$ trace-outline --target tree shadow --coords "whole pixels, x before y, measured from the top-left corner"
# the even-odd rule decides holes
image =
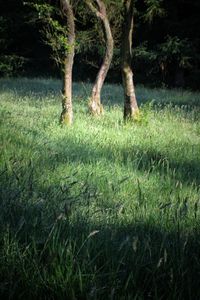
[[[124,162],[130,163],[130,151],[132,151],[131,159],[134,160],[134,154],[139,153],[138,161],[136,162],[138,170],[153,172],[156,171],[160,172],[160,174],[165,174],[171,176],[175,179],[185,183],[191,184],[194,183],[198,185],[200,184],[200,162],[198,158],[191,160],[186,160],[170,158],[168,154],[155,149],[144,149],[138,146],[130,148],[129,150],[123,149]],[[196,154],[199,149],[199,145],[196,145]]]
[[[34,106],[34,102],[38,99],[39,100],[43,98],[48,98],[50,95],[53,101],[52,96],[56,97],[60,97],[62,90],[62,81],[58,79],[54,79],[36,78],[28,79],[30,78],[15,78],[13,79],[0,79],[1,88],[0,89],[0,93],[7,92],[12,93],[20,98],[21,97],[31,97],[28,99]],[[73,94],[74,98],[82,99],[87,99],[90,95],[92,87],[91,83],[75,82],[73,85]]]
[[[115,145],[115,153],[111,148],[104,146],[97,148],[92,142],[90,145],[82,140],[77,141],[68,137],[67,140],[64,138],[58,141],[58,144],[52,147],[52,152],[56,153],[52,155],[52,163],[54,160],[56,165],[67,163],[67,162],[89,164],[98,163],[100,160],[111,163],[114,165],[115,163],[126,167],[133,170],[144,171],[151,173],[160,173],[169,176],[186,184],[193,184],[200,185],[200,162],[197,156],[194,160],[187,159],[173,158],[168,154],[155,149],[148,148],[146,149],[137,145],[129,148],[117,148]],[[43,161],[45,167],[50,164],[47,158],[46,161]],[[198,153],[199,146],[195,145],[195,152]],[[59,146],[62,151],[58,150]]]
[[[61,81],[53,79],[35,78],[31,79],[25,78],[16,78],[12,79],[1,79],[1,87],[0,92],[10,92],[22,97],[30,96],[34,102],[36,97],[44,97],[49,95],[50,94],[58,94],[61,89]]]
[[[192,159],[188,158],[189,159],[179,157],[175,158],[175,153],[169,153],[155,149],[154,147],[149,147],[145,148],[138,145],[132,145],[128,147],[123,147],[115,146],[114,152],[111,146],[102,145],[98,147],[93,143],[88,144],[88,141],[79,138],[78,141],[70,136],[61,138],[54,143],[43,145],[38,145],[29,137],[21,136],[19,141],[15,136],[12,143],[13,143],[14,147],[24,147],[25,150],[29,144],[32,143],[34,147],[34,151],[36,151],[40,154],[38,158],[34,163],[36,167],[40,167],[42,163],[42,168],[47,169],[52,168],[56,168],[61,165],[69,163],[83,164],[88,165],[96,164],[101,161],[110,163],[120,165],[134,171],[140,171],[152,174],[157,174],[169,176],[172,180],[179,181],[185,184],[194,184],[198,186],[200,185],[200,161],[198,156]],[[193,151],[197,154],[199,151],[199,145],[193,145]],[[19,125],[19,130],[26,131],[23,125]],[[49,154],[45,156],[45,150]],[[180,148],[184,148],[183,143]],[[37,134],[37,130],[35,130],[35,135]],[[185,149],[189,146],[186,144]],[[179,147],[177,143],[175,147]]]
[[[200,293],[200,280],[199,276],[200,268],[199,260],[200,252],[199,244],[200,234],[197,223],[193,222],[193,229],[187,230],[183,219],[168,220],[163,214],[149,218],[142,214],[142,209],[137,211],[138,217],[134,217],[131,222],[126,220],[126,212],[117,211],[106,213],[100,219],[85,201],[86,194],[80,189],[79,199],[88,209],[83,212],[79,201],[72,206],[65,206],[70,202],[78,199],[73,199],[69,189],[63,193],[59,187],[40,188],[40,199],[34,200],[34,194],[29,185],[23,185],[23,190],[19,193],[12,191],[6,194],[6,199],[1,192],[1,202],[0,221],[1,233],[0,237],[1,249],[5,250],[4,255],[1,259],[0,278],[1,278],[0,295],[6,299],[12,294],[11,299],[43,299],[48,295],[52,299],[100,299],[199,299]],[[6,182],[13,182],[12,174],[7,173]],[[15,255],[13,256],[12,247],[6,253],[7,245],[14,247]],[[34,280],[39,269],[38,281]],[[9,229],[9,240],[6,239],[6,234]],[[67,280],[67,284],[62,284],[63,279]],[[122,213],[123,222],[119,220]],[[88,195],[90,195],[90,187],[88,187]],[[34,284],[34,290],[29,288]],[[14,280],[17,272],[18,278]],[[12,258],[12,264],[8,263]],[[61,205],[62,201],[66,205]]]
[[[167,106],[175,107],[179,107],[185,109],[191,110],[193,108],[198,108],[200,105],[200,96],[198,92],[192,92],[188,90],[174,89],[163,89],[159,88],[153,89],[144,87],[139,85],[140,86],[136,86],[136,94],[139,107],[140,105],[152,102],[154,107],[161,109]],[[102,96],[103,104],[109,106],[118,105],[122,105],[124,97],[122,85],[114,85],[115,88],[113,88],[113,85],[105,85],[102,92]]]

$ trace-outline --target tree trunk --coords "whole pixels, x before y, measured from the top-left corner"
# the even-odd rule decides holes
[[[132,39],[134,22],[134,0],[125,0],[124,3],[124,14],[123,35],[121,49],[121,64],[122,74],[124,93],[124,119],[125,121],[130,120],[134,120],[138,114],[139,111],[136,98],[134,85],[133,78],[133,73],[131,64],[132,62]]]
[[[73,10],[69,0],[60,0],[61,4],[61,9],[63,14],[67,19],[67,25],[68,31],[66,44],[68,45],[63,64],[63,89],[62,94],[63,92],[62,107],[62,111],[60,119],[61,124],[70,125],[72,124],[73,120],[72,94],[72,72],[74,59],[75,45],[75,27]]]
[[[106,41],[106,52],[101,66],[96,78],[95,83],[92,90],[92,94],[91,98],[89,102],[89,108],[90,112],[94,115],[99,115],[103,113],[103,107],[101,103],[101,91],[112,60],[113,54],[113,48],[114,44],[111,30],[109,21],[106,10],[106,6],[102,0],[94,0],[97,5],[98,9],[97,7],[93,5],[92,0],[86,0],[86,2],[89,7],[96,15],[102,22],[105,37]]]

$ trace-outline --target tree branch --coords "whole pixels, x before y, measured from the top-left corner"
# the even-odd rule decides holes
[[[85,2],[91,11],[99,18],[103,19],[105,16],[105,7],[106,6],[102,5],[102,2],[98,0],[95,0],[95,1],[97,4],[99,8],[99,10],[96,8],[92,2],[92,0],[85,0]]]

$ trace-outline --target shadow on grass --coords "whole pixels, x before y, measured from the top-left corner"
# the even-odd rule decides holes
[[[44,79],[40,78],[36,79],[16,78],[12,78],[14,79],[2,79],[0,80],[1,84],[1,87],[0,92],[10,92],[15,94],[20,97],[24,97],[28,96],[33,97],[33,101],[35,100],[34,97],[43,96],[43,97],[53,93],[56,94],[60,93],[61,87],[61,81],[60,81],[53,79]]]
[[[52,99],[52,96],[56,97],[61,97],[62,87],[62,81],[57,79],[53,79],[35,78],[31,79],[23,78],[16,78],[12,79],[0,79],[1,89],[0,87],[0,92],[8,92],[12,93],[16,96],[16,100],[24,97],[29,97],[30,102],[34,103],[34,102],[43,98],[48,98],[49,95]],[[73,83],[73,95],[75,98],[86,99],[90,96],[91,88],[91,84],[87,83],[88,84],[80,83]]]
[[[182,182],[190,184],[194,183],[198,185],[200,184],[200,162],[197,156],[194,160],[189,160],[178,158],[177,159],[171,158],[166,154],[154,149],[145,149],[138,147],[127,150],[123,150],[124,162],[130,163],[130,159],[134,159],[134,154],[139,152],[137,162],[136,162],[138,170],[145,171],[149,171],[149,173],[157,171],[161,174],[165,174],[171,176],[176,180],[180,180]],[[196,153],[198,153],[199,147],[197,144],[196,149]],[[132,151],[132,155],[130,157],[130,150]]]
[[[179,181],[185,184],[193,184],[200,185],[200,161],[198,155],[190,159],[183,158],[180,156],[176,158],[174,153],[168,153],[162,152],[153,148],[143,148],[138,145],[124,148],[116,147],[113,149],[107,146],[100,146],[97,148],[95,144],[86,142],[82,139],[76,140],[74,138],[70,137],[60,139],[53,144],[37,145],[34,140],[24,136],[18,141],[14,135],[12,144],[17,148],[22,147],[25,151],[30,144],[34,147],[34,151],[40,153],[39,157],[34,162],[35,166],[40,168],[42,166],[43,170],[50,169],[55,169],[61,165],[69,163],[94,164],[101,162],[106,162],[119,165],[126,167],[130,170],[136,170],[152,174],[158,173],[161,175],[165,175],[170,177],[174,180]],[[193,145],[193,150],[196,155],[199,151],[199,145]],[[184,149],[184,145],[181,145],[180,149]],[[174,147],[179,147],[177,143]],[[187,149],[188,143],[185,147]]]
[[[156,108],[162,109],[167,106],[178,107],[189,111],[196,108],[200,107],[200,94],[193,92],[185,90],[169,89],[149,89],[142,86],[136,86],[136,93],[137,99],[139,106],[143,104],[153,103],[153,107]],[[106,85],[103,89],[102,96],[103,104],[108,106],[119,105],[123,105],[123,100],[124,98],[122,86],[118,85]]]
[[[196,108],[200,106],[200,98],[199,93],[181,90],[150,89],[145,89],[147,88],[138,85],[137,92],[137,98],[139,106],[153,101],[155,108],[161,109],[165,107],[170,104],[173,107],[179,107],[185,110],[190,110],[196,107]],[[62,87],[62,81],[60,80],[53,79],[35,78],[31,79],[23,78],[16,78],[12,79],[0,79],[1,87],[0,92],[6,91],[7,92],[14,92],[17,96],[22,97],[30,96],[34,101],[40,97],[46,97],[54,95],[55,97],[60,96],[61,91]],[[102,93],[102,99],[103,105],[111,107],[117,105],[122,106],[124,97],[123,90],[121,85],[108,85],[110,84],[104,86]],[[92,85],[91,83],[78,82],[73,84],[73,94],[75,98],[86,99],[90,97],[91,93]]]
[[[198,185],[200,184],[200,162],[197,155],[195,159],[177,158],[171,158],[170,155],[155,149],[147,148],[147,149],[136,146],[131,146],[129,149],[125,148],[117,148],[116,145],[114,150],[108,147],[102,146],[98,148],[93,144],[89,145],[82,140],[76,141],[68,137],[67,139],[59,140],[56,145],[49,149],[53,152],[49,163],[49,158],[42,159],[44,166],[48,168],[50,163],[55,166],[55,167],[68,162],[74,163],[95,164],[101,161],[106,161],[113,164],[121,165],[133,170],[145,171],[151,173],[158,172],[162,175],[170,176],[174,179],[182,182],[188,184],[194,183]],[[197,144],[194,149],[197,154],[199,147]]]
[[[193,223],[193,229],[187,230],[182,219],[176,218],[166,223],[165,217],[146,218],[141,211],[137,211],[138,217],[126,223],[126,215],[122,215],[124,221],[120,221],[120,213],[105,215],[100,220],[91,208],[82,212],[80,202],[71,207],[61,206],[63,201],[68,202],[73,201],[71,190],[74,186],[69,184],[64,196],[59,187],[55,188],[51,186],[47,189],[41,187],[36,198],[33,190],[30,190],[30,182],[25,179],[23,185],[18,185],[14,174],[9,172],[0,175],[4,185],[1,195],[0,225],[1,229],[0,240],[0,296],[4,299],[94,299],[189,299],[200,299],[200,265],[199,261],[200,251],[199,243],[200,235],[196,222]],[[86,193],[80,188],[79,200],[85,203]],[[30,170],[24,170],[24,177],[30,174]],[[87,193],[90,198],[90,187],[88,186]]]

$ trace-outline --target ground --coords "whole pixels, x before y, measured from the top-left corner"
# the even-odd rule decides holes
[[[125,299],[200,299],[200,202],[199,198],[200,176],[200,93],[180,90],[152,89],[138,86],[136,90],[141,112],[141,118],[134,124],[123,124],[123,92],[120,85],[106,85],[103,92],[104,116],[95,118],[88,114],[87,104],[90,96],[91,85],[87,83],[75,83],[73,87],[74,93],[74,124],[71,128],[59,126],[59,118],[61,110],[61,84],[59,80],[49,79],[18,79],[0,79],[1,149],[0,172],[1,179],[0,236],[0,295],[12,299]]]

